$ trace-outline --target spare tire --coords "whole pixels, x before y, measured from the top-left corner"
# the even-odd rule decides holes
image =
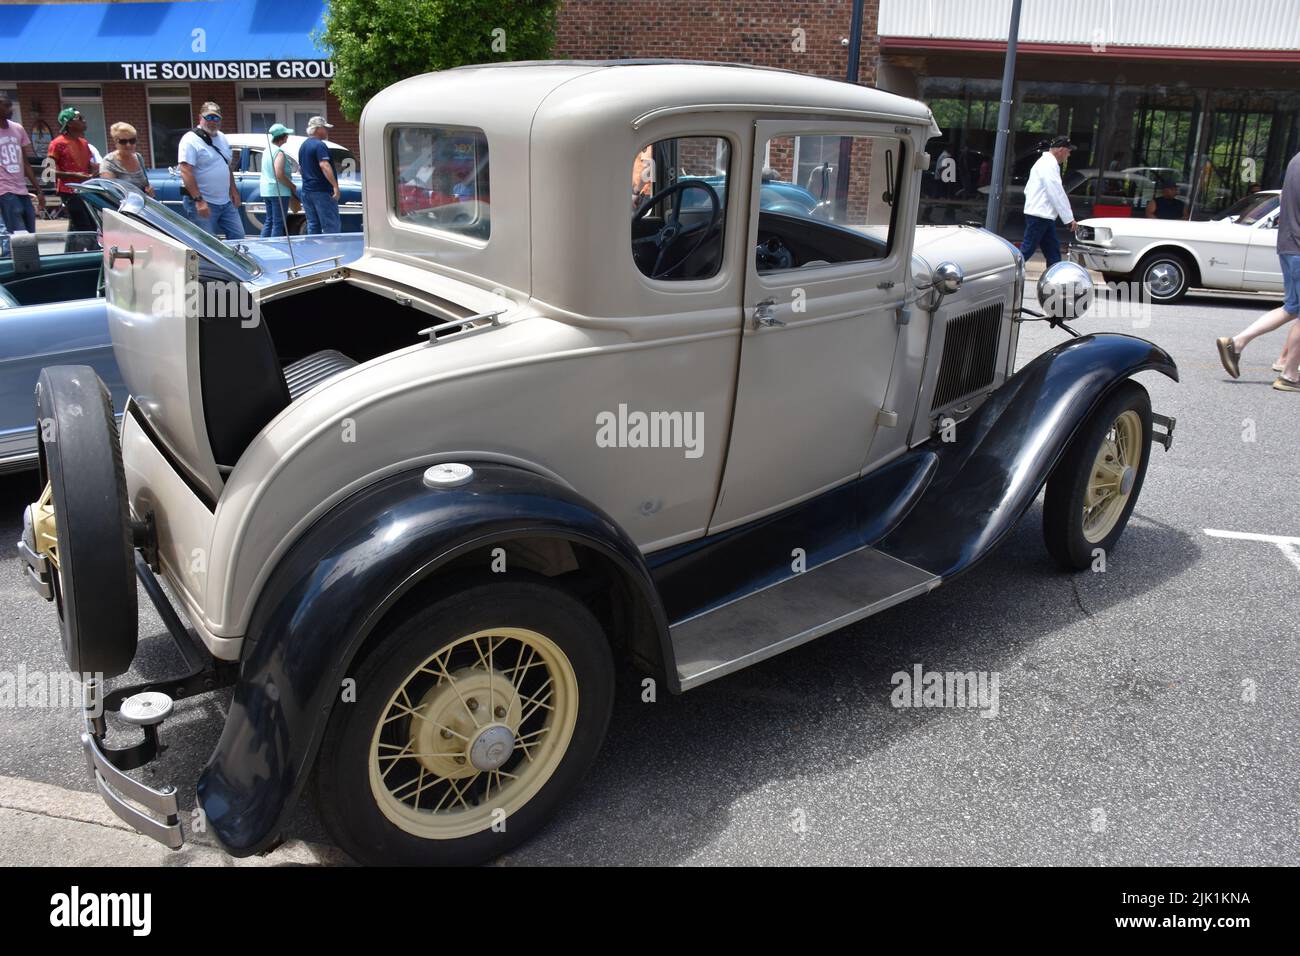
[[[40,478],[53,510],[56,549],[50,557],[52,589],[58,614],[65,657],[70,668],[79,673],[115,677],[128,669],[136,651],[138,628],[136,583],[131,530],[120,445],[109,391],[90,366],[58,366],[42,369],[36,388],[36,400]]]

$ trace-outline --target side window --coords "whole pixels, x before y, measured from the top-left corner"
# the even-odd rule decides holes
[[[631,249],[634,262],[645,277],[664,280],[694,280],[710,278],[719,272],[723,259],[730,156],[729,141],[717,136],[691,136],[665,139],[646,146],[632,158],[630,168]]]
[[[763,273],[885,258],[892,248],[894,210],[904,168],[903,145],[898,138],[878,136],[802,135],[772,137],[765,145],[765,163],[760,180],[758,238],[755,254],[756,270]]]
[[[241,171],[242,147],[233,147],[231,150],[231,159],[230,163],[232,171],[237,172]]]
[[[488,144],[482,130],[457,127],[400,127],[390,133],[390,164],[393,208],[398,220],[427,228],[486,240],[490,234],[490,193]]]
[[[261,169],[261,163],[264,152],[264,150],[249,150],[248,161],[248,171],[252,173],[260,173]]]

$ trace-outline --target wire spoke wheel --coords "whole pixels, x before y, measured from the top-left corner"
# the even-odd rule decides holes
[[[1095,458],[1085,493],[1082,521],[1082,533],[1089,542],[1100,542],[1108,536],[1123,512],[1133,490],[1135,478],[1141,462],[1143,425],[1137,411],[1127,410],[1119,415],[1106,433]]]
[[[384,817],[403,830],[422,839],[451,840],[486,830],[524,806],[547,782],[566,753],[578,718],[578,681],[571,661],[555,642],[536,630],[508,627],[475,632],[448,643],[410,672],[391,696],[373,732],[369,763],[370,789]]]

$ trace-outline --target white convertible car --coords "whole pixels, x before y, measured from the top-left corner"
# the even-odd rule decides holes
[[[1102,273],[1107,281],[1140,280],[1152,302],[1169,304],[1179,301],[1191,287],[1281,293],[1283,289],[1276,249],[1276,233],[1280,194],[1279,190],[1257,192],[1224,211],[1219,218],[1205,222],[1140,218],[1096,218],[1081,221],[1067,258]]]

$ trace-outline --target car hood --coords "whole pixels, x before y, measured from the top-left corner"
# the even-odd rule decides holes
[[[1121,237],[1195,240],[1200,239],[1224,240],[1231,237],[1239,231],[1243,241],[1248,237],[1250,226],[1238,225],[1225,220],[1213,221],[1196,221],[1114,217],[1099,217],[1081,220],[1079,224],[1095,228],[1099,226],[1110,229],[1113,237]]]

